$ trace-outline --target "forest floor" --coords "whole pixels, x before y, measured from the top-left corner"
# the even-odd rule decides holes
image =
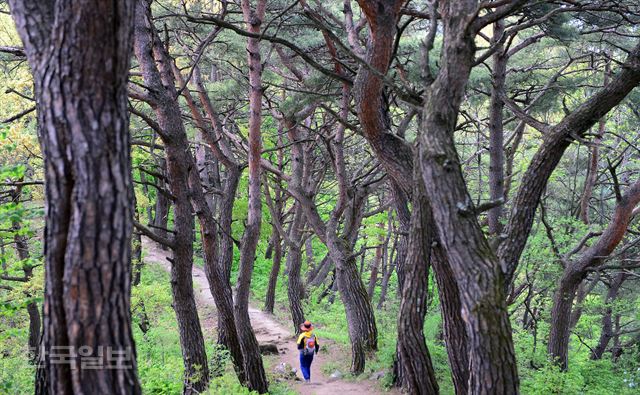
[[[371,380],[364,380],[352,381],[345,379],[335,379],[324,373],[326,365],[344,364],[342,358],[348,357],[349,353],[343,352],[333,341],[323,340],[320,336],[321,351],[317,354],[312,367],[311,383],[305,384],[299,371],[299,355],[295,342],[295,335],[273,315],[250,306],[249,313],[253,328],[259,343],[274,343],[280,352],[278,356],[273,356],[276,361],[275,366],[282,363],[286,363],[297,370],[297,380],[288,381],[289,386],[298,393],[302,395],[367,394],[399,394],[394,390],[383,390],[377,381]],[[210,333],[215,332],[216,326],[215,304],[204,272],[201,268],[194,266],[193,271],[194,290],[196,295],[203,331]],[[146,253],[144,260],[148,263],[160,264],[165,270],[170,271],[170,264],[167,258],[169,252],[163,250],[155,243],[143,237],[143,248]]]

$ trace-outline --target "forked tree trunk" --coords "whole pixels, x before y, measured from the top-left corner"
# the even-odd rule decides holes
[[[504,292],[504,278],[498,259],[492,251],[478,223],[474,206],[468,192],[453,138],[459,109],[472,65],[475,52],[473,29],[468,24],[467,17],[473,13],[477,5],[475,1],[441,2],[440,12],[444,15],[444,43],[441,59],[443,70],[429,87],[426,96],[420,143],[420,165],[422,169],[422,178],[436,225],[438,238],[448,258],[448,262],[460,292],[461,315],[465,322],[469,360],[469,392],[476,394],[513,394],[519,392],[519,381],[511,330]]]
[[[10,0],[9,4],[33,74],[38,114],[39,135],[44,161],[46,226],[44,233],[45,243],[44,328],[40,360],[35,389],[37,394],[139,394],[130,310],[131,260],[131,238],[133,215],[133,200],[126,86],[128,77],[134,1],[111,2]],[[82,365],[88,361],[77,355],[81,351],[98,358],[98,367]],[[71,355],[71,363],[58,363],[56,356]],[[115,361],[105,359],[108,352],[121,354]]]
[[[247,380],[244,368],[244,361],[235,322],[232,293],[229,277],[226,267],[217,258],[225,254],[219,254],[218,227],[214,217],[214,209],[217,202],[211,203],[206,194],[201,182],[203,176],[196,171],[195,160],[192,155],[188,155],[184,158],[189,162],[189,191],[193,208],[199,220],[202,243],[205,261],[205,272],[218,313],[219,339],[224,339],[223,345],[229,350],[239,381],[243,383]],[[210,118],[211,124],[207,125],[188,87],[174,61],[163,47],[159,47],[158,55],[164,65],[170,64],[176,81],[183,87],[182,94],[191,112],[193,118],[199,130],[201,139],[205,142],[212,153],[217,156],[220,161],[226,164],[228,172],[227,182],[225,188],[234,188],[222,200],[226,210],[226,205],[233,201],[239,173],[234,172],[238,168],[233,160],[223,153],[224,141],[218,138],[221,126],[217,122],[217,114],[213,113],[212,106],[204,90],[200,90],[200,97]],[[200,81],[198,69],[194,69],[194,77],[198,86],[202,88]],[[213,173],[209,177],[212,182],[217,182],[217,174]],[[223,212],[232,215],[227,210]]]

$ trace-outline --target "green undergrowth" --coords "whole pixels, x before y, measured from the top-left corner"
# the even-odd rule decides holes
[[[132,302],[134,321],[134,336],[136,343],[139,375],[144,394],[181,394],[182,388],[183,366],[177,324],[171,304],[171,293],[169,275],[158,265],[146,264],[142,272],[141,283],[132,290]],[[208,394],[240,395],[253,394],[240,384],[235,374],[227,351],[220,349],[215,343],[215,331],[210,328],[203,328],[211,372],[220,375],[211,379]],[[142,300],[150,322],[150,328],[146,334],[142,333],[139,326],[141,319],[140,313]],[[290,395],[290,391],[284,384],[274,383],[270,387],[270,393],[277,395]],[[275,361],[265,358],[265,367],[269,373]]]

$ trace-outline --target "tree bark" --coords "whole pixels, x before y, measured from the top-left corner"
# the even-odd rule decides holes
[[[9,4],[34,77],[41,149],[44,157],[45,181],[45,281],[42,350],[36,383],[36,394],[139,394],[130,311],[131,242],[133,203],[126,86],[128,77],[134,1],[108,2],[18,1],[10,0]],[[116,362],[123,368],[116,369],[103,357],[109,352],[121,353]],[[99,358],[97,369],[86,368],[87,359],[78,352]],[[70,363],[56,363],[55,355],[71,356]]]
[[[174,224],[170,246],[172,252],[171,267],[171,279],[173,307],[176,314],[185,370],[184,374],[183,393],[190,394],[202,392],[207,388],[209,377],[208,364],[203,337],[195,301],[192,278],[193,256],[193,234],[194,222],[189,191],[189,183],[190,171],[195,170],[195,162],[188,148],[189,144],[178,104],[172,69],[152,23],[150,5],[147,0],[138,0],[136,7],[134,49],[146,84],[154,93],[154,101],[151,105],[155,111],[165,148],[168,184],[174,199]]]
[[[205,140],[218,160],[224,165],[226,178],[223,188],[223,193],[219,203],[218,223],[219,235],[219,256],[217,264],[223,274],[222,283],[230,284],[231,271],[233,260],[234,241],[232,235],[233,208],[241,175],[241,166],[235,159],[222,130],[222,124],[204,87],[199,68],[194,66],[193,80],[198,89],[198,96],[214,134],[206,133]],[[229,339],[234,337],[235,329],[227,329],[229,318],[222,317],[219,309],[218,318],[218,343],[224,345],[230,349],[235,341]],[[211,290],[216,282],[212,277],[209,281]],[[214,274],[214,267],[204,268]],[[227,333],[232,330],[231,336]]]
[[[304,289],[301,278],[302,254],[301,246],[302,242],[302,231],[304,216],[302,208],[297,202],[293,220],[289,234],[289,238],[290,244],[287,255],[288,283],[287,292],[288,290],[288,298],[292,321],[294,332],[296,335],[300,333],[300,326],[305,320],[304,312],[302,306],[302,301],[304,298]]]
[[[406,273],[406,278],[402,293],[398,323],[398,350],[400,366],[402,370],[401,379],[403,389],[411,394],[439,394],[439,388],[423,332],[425,316],[427,311],[428,289],[428,273],[431,254],[431,246],[434,239],[430,209],[426,200],[424,190],[420,184],[416,182],[413,194],[413,208],[408,243],[410,247],[405,267]]]
[[[462,315],[467,331],[469,363],[469,392],[476,394],[510,394],[519,393],[519,382],[509,319],[505,301],[503,278],[499,262],[490,247],[477,221],[474,207],[463,176],[453,137],[458,113],[474,58],[474,30],[469,24],[469,17],[474,14],[477,5],[475,1],[444,2],[440,8],[444,24],[444,43],[441,58],[442,69],[426,94],[420,142],[420,163],[422,170],[422,178],[435,221],[439,239],[447,255],[450,267],[458,285]]]
[[[225,190],[228,194],[222,198],[220,215],[228,215],[228,218],[221,218],[217,225],[214,219],[214,208],[217,202],[211,203],[207,197],[201,183],[202,176],[193,164],[189,164],[189,189],[192,205],[200,223],[200,229],[205,261],[205,273],[218,313],[218,343],[226,347],[230,352],[236,373],[241,384],[246,381],[244,361],[236,326],[230,277],[231,263],[226,261],[233,252],[233,244],[228,245],[225,241],[219,243],[219,234],[231,242],[231,222],[233,199],[239,178],[239,168],[231,157],[224,140],[221,139],[221,127],[208,97],[202,85],[198,68],[194,69],[194,79],[200,90],[200,98],[210,119],[210,126],[207,125],[174,60],[164,50],[161,55],[164,62],[171,65],[175,77],[180,86],[185,86],[182,94],[198,127],[201,139],[205,142],[212,153],[227,166],[227,179],[225,183]],[[187,159],[194,163],[194,158],[190,155]],[[219,246],[225,250],[219,254]],[[218,224],[221,228],[219,233],[216,229]],[[228,227],[228,233],[223,227]]]
[[[269,389],[256,337],[252,329],[248,311],[251,278],[253,271],[257,245],[260,237],[260,230],[262,217],[261,184],[261,154],[262,148],[261,135],[262,69],[259,40],[255,38],[249,38],[247,45],[249,72],[249,123],[248,140],[249,148],[248,157],[249,177],[248,196],[248,216],[241,245],[239,268],[234,309],[237,330],[244,359],[244,364],[248,389],[262,393],[266,393]],[[249,31],[258,34],[265,14],[266,0],[259,0],[256,8],[252,9],[249,0],[241,0],[244,19]]]
[[[500,41],[504,32],[504,22],[500,20],[494,23],[492,41],[492,45],[496,45],[497,48],[493,56],[493,62],[491,74],[492,81],[490,109],[489,132],[489,152],[490,156],[489,177],[490,201],[496,201],[505,198],[504,173],[504,146],[503,112],[504,104],[501,97],[505,91],[506,70],[508,58],[505,53],[504,48]],[[498,204],[487,212],[488,225],[490,234],[495,235],[499,234],[502,228],[500,221],[502,216],[503,204]]]

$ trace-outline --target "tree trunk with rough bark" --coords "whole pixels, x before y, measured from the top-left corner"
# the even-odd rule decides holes
[[[425,101],[420,144],[420,165],[422,169],[422,178],[433,214],[439,240],[445,252],[459,290],[461,312],[467,331],[467,349],[469,357],[469,392],[476,394],[518,394],[519,382],[511,331],[504,291],[504,279],[499,262],[490,247],[478,223],[474,206],[465,183],[453,137],[459,110],[475,54],[474,34],[467,18],[474,13],[477,5],[474,0],[442,3],[439,11],[444,15],[444,44],[441,57],[442,68],[436,79],[428,88]]]
[[[109,2],[19,1],[10,0],[9,4],[30,65],[35,84],[39,135],[45,170],[45,279],[42,350],[36,382],[36,394],[139,394],[130,312],[131,242],[133,203],[126,86],[128,77],[134,1]],[[116,362],[123,368],[113,369],[113,362],[102,359],[99,368],[86,368],[77,353],[81,346],[93,358],[111,351],[123,353]],[[51,357],[60,351],[74,355],[69,363],[58,363]]]
[[[217,224],[214,218],[214,209],[218,202],[211,202],[202,186],[202,175],[200,171],[195,171],[197,162],[190,154],[186,159],[190,161],[189,166],[189,191],[193,208],[199,220],[202,243],[205,262],[204,267],[210,290],[215,302],[218,313],[218,343],[223,345],[229,350],[239,382],[245,383],[246,379],[243,356],[236,327],[233,305],[232,290],[230,284],[230,270],[223,264],[227,260],[219,261],[218,257],[226,258],[225,254],[232,253],[232,248],[223,254],[219,254],[219,246],[225,248],[224,243],[219,243],[219,234],[225,231],[218,232],[218,224],[223,222],[230,227],[230,220],[222,219]],[[162,51],[160,55],[166,64],[170,64],[175,78],[180,85],[186,87],[181,91],[199,130],[199,136],[209,149],[211,153],[227,166],[227,180],[225,184],[225,190],[229,187],[229,196],[225,196],[222,200],[222,209],[220,214],[228,214],[231,218],[232,205],[239,174],[234,170],[239,169],[230,155],[225,154],[225,143],[220,137],[220,127],[217,116],[213,111],[211,104],[202,86],[198,70],[194,69],[194,78],[200,90],[200,97],[210,120],[210,126],[206,122],[174,61],[166,51]],[[216,182],[218,176],[214,173],[209,175],[210,181]],[[230,235],[230,230],[225,235]]]
[[[490,201],[497,201],[505,198],[504,177],[504,146],[503,111],[504,105],[501,96],[505,91],[506,70],[508,57],[505,55],[504,45],[499,44],[504,32],[504,21],[500,20],[494,23],[493,28],[492,45],[497,45],[497,49],[493,56],[493,61],[491,75],[492,80],[490,109],[489,132],[489,152],[490,156],[489,177]],[[487,215],[489,231],[490,234],[495,235],[499,234],[502,228],[500,221],[502,216],[503,204],[499,204],[488,211]]]
[[[152,105],[155,111],[165,148],[168,184],[173,196],[174,227],[169,245],[172,252],[171,265],[171,279],[173,307],[176,314],[185,370],[183,393],[188,394],[203,392],[207,387],[209,379],[208,363],[203,336],[196,306],[192,280],[194,221],[189,190],[190,171],[195,170],[195,163],[191,154],[177,99],[173,71],[152,22],[150,4],[147,0],[138,0],[136,8],[134,49],[146,84],[154,93]]]
[[[304,289],[301,278],[302,256],[301,243],[302,245],[302,230],[304,217],[302,208],[297,202],[293,220],[289,234],[290,245],[287,254],[287,260],[288,282],[287,286],[288,298],[294,332],[299,335],[300,331],[300,326],[305,320],[304,311],[302,307],[302,302],[304,299]]]
[[[251,279],[253,271],[257,245],[259,240],[262,215],[261,186],[261,159],[262,143],[261,139],[262,83],[262,69],[259,40],[255,38],[249,38],[247,44],[250,90],[249,94],[248,169],[248,216],[241,244],[239,268],[234,307],[236,326],[244,359],[244,364],[248,389],[265,394],[268,390],[268,385],[256,337],[252,329],[248,311]],[[259,0],[255,9],[252,8],[249,0],[242,0],[242,9],[245,22],[249,31],[256,34],[260,33],[261,25],[265,14],[266,0]]]
[[[623,100],[640,82],[640,42],[630,52],[623,65],[611,81],[565,117],[562,121],[546,130],[544,141],[532,158],[529,165],[520,182],[520,187],[513,199],[511,212],[508,223],[504,230],[506,236],[504,242],[499,245],[498,255],[505,270],[505,287],[510,288],[521,255],[524,249],[534,221],[535,215],[540,199],[549,179],[563,156],[565,151],[576,138],[580,138],[600,119]]]
[[[413,194],[413,205],[408,244],[410,248],[405,266],[406,278],[402,293],[398,323],[398,342],[397,346],[401,371],[401,380],[403,389],[412,394],[438,394],[439,388],[423,332],[428,298],[428,274],[431,255],[431,247],[434,240],[434,231],[431,227],[431,213],[422,186],[417,182]]]

